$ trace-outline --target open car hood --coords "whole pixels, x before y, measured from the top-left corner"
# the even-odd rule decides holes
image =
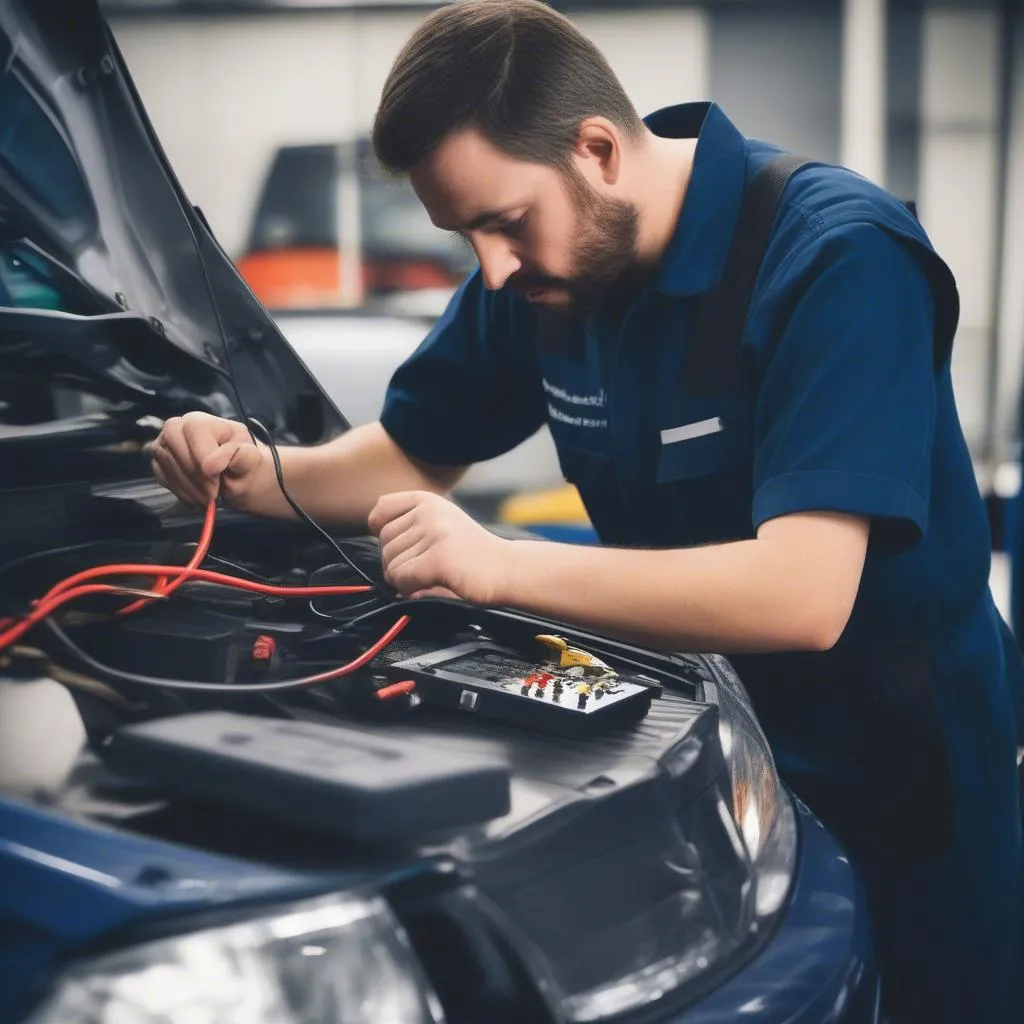
[[[22,407],[41,382],[47,392],[55,383],[114,403],[125,415],[166,417],[196,408],[231,417],[256,416],[283,442],[316,443],[348,426],[281,334],[212,235],[200,212],[189,204],[162,151],[96,0],[5,0],[0,6],[0,360],[5,385],[0,386],[0,450],[27,426],[62,437],[68,431],[46,427],[68,419],[67,406],[47,413]]]

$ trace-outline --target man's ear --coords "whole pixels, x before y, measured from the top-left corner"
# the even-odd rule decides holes
[[[623,150],[623,139],[618,129],[606,118],[592,117],[582,121],[578,129],[574,151],[574,158],[579,169],[592,184],[599,180],[608,185],[615,184],[621,173]]]

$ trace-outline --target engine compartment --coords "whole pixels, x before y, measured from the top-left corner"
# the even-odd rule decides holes
[[[365,593],[313,597],[240,590],[218,579],[190,579],[166,598],[150,601],[157,580],[152,573],[110,577],[125,592],[89,594],[63,606],[1,654],[7,673],[47,674],[71,689],[94,751],[119,727],[189,712],[217,709],[273,717],[336,722],[407,731],[422,728],[473,745],[498,743],[503,759],[512,749],[563,750],[575,732],[557,724],[552,711],[588,720],[577,741],[601,747],[610,737],[641,727],[655,705],[665,706],[664,686],[686,702],[701,704],[702,659],[653,652],[507,610],[476,608],[457,601],[430,599],[400,601],[382,579],[376,542],[369,538],[335,538],[342,554],[301,524],[257,520],[222,509],[201,567],[265,588],[364,587]],[[128,502],[116,502],[117,514],[108,517],[113,540],[96,523],[72,536],[78,543],[37,549],[0,565],[2,612],[15,620],[59,582],[100,566],[186,565],[195,553],[200,528],[195,513],[163,513],[157,525],[142,518],[127,529],[118,520]],[[446,653],[472,651],[478,692],[470,694],[465,684],[442,685],[446,666],[431,668]],[[352,671],[315,685],[289,685],[329,673],[360,659],[401,622],[406,625],[370,659]],[[419,666],[417,680],[407,678],[411,665]]]
[[[616,675],[629,671],[656,695],[664,678],[694,697],[698,661],[673,659],[532,617],[440,599],[398,600],[381,577],[376,543],[367,538],[341,540],[341,549],[352,564],[343,563],[336,552],[297,525],[249,520],[228,513],[201,565],[217,578],[189,579],[167,599],[153,600],[157,574],[123,572],[132,565],[186,566],[197,545],[184,529],[167,531],[157,539],[88,542],[47,550],[9,562],[0,571],[0,584],[8,610],[17,618],[58,582],[102,566],[119,573],[111,579],[124,593],[86,595],[36,627],[31,640],[56,666],[94,668],[96,676],[146,704],[163,703],[171,692],[179,704],[225,706],[248,702],[257,686],[281,682],[280,695],[301,703],[374,718],[419,706],[418,700],[371,701],[390,665],[424,658],[460,644],[492,640],[505,645],[511,659],[518,655],[525,676],[533,669],[543,676],[531,693],[549,705],[557,703],[552,693],[566,684],[579,702],[597,707]],[[408,625],[364,667],[321,686],[288,688],[285,681],[328,671],[363,653],[403,615]],[[299,592],[312,587],[362,589],[365,593],[308,596]],[[255,592],[227,584],[239,581],[279,593]],[[559,667],[555,642],[570,650]],[[125,615],[125,604],[134,595],[137,599]]]
[[[765,829],[756,851],[740,828],[749,791],[736,781],[719,733],[719,703],[709,695],[728,690],[727,663],[712,656],[660,653],[517,612],[437,599],[400,600],[382,582],[376,542],[365,538],[337,538],[345,558],[303,524],[255,520],[226,510],[220,513],[202,567],[266,587],[373,586],[371,591],[316,596],[244,591],[215,578],[190,580],[158,600],[154,571],[119,575],[120,592],[89,594],[60,608],[2,653],[0,676],[47,676],[72,693],[88,738],[61,788],[38,798],[53,811],[134,834],[289,870],[366,870],[442,857],[464,873],[498,928],[566,994],[596,992],[609,978],[627,978],[685,947],[694,955],[677,967],[697,984],[715,962],[764,942],[754,878],[769,863],[788,873],[794,853],[792,807],[774,784],[757,798]],[[409,757],[463,758],[501,765],[507,777],[508,805],[457,825],[366,844],[318,819],[314,790],[292,790],[288,799],[310,803],[304,818],[277,804],[230,797],[264,787],[260,772],[236,774],[236,789],[205,783],[219,763],[189,764],[156,778],[110,765],[109,744],[134,727],[157,727],[199,712],[229,712],[249,718],[330,728],[338,734],[338,756],[358,738],[403,743]],[[59,581],[101,565],[185,565],[195,556],[199,525],[195,514],[165,509],[126,528],[116,514],[95,519],[64,548],[42,546],[0,565],[1,615],[22,616]],[[560,702],[589,728],[569,732],[551,717],[539,723],[523,711]],[[147,602],[129,615],[118,614],[127,602]]]

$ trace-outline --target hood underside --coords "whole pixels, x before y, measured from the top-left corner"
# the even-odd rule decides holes
[[[9,0],[0,7],[0,338],[4,376],[23,374],[25,381],[54,380],[133,404],[138,413],[164,417],[196,408],[227,416],[256,415],[282,440],[311,444],[338,433],[346,424],[257,301],[182,190],[165,159],[114,42],[94,0]],[[5,416],[0,408],[0,420],[14,424],[34,421],[30,411]],[[23,392],[8,379],[4,392]]]

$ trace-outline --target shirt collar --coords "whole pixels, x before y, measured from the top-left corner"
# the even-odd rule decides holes
[[[741,204],[746,170],[747,141],[716,104],[703,102],[678,105],[661,109],[643,119],[652,132],[664,138],[698,138],[692,172],[677,225],[662,258],[655,284],[657,290],[675,296],[691,296],[710,290],[720,278]]]

